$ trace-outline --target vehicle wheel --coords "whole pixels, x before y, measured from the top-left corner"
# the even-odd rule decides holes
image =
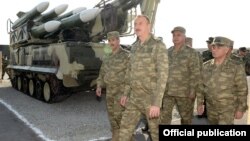
[[[17,79],[17,90],[21,91],[22,87],[22,80],[20,76],[18,76]]]
[[[49,103],[52,102],[53,96],[53,92],[52,94],[51,88],[48,82],[45,82],[44,86],[43,87],[43,97],[45,101],[45,102]]]
[[[36,97],[37,99],[42,100],[43,96],[42,98],[42,87],[43,89],[42,82],[39,80],[37,80],[36,83],[35,91]]]
[[[13,88],[17,89],[17,77],[13,77],[15,78],[11,79],[11,83]]]
[[[26,94],[28,94],[29,90],[28,89],[28,81],[29,83],[28,78],[24,77],[23,80],[23,92]]]
[[[54,77],[50,79],[51,88],[51,92],[52,91],[54,95],[59,95],[61,91],[62,87],[62,83],[56,78]]]
[[[29,95],[33,97],[35,93],[35,84],[33,79],[30,79],[29,82],[28,91],[29,89]]]

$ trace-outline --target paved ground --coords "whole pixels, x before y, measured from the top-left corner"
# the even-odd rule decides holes
[[[36,133],[44,136],[46,140],[67,141],[88,141],[92,140],[110,138],[111,135],[109,122],[107,116],[105,102],[105,98],[100,102],[96,101],[94,94],[90,92],[79,93],[75,94],[61,102],[52,104],[48,104],[41,101],[37,100],[14,89],[10,85],[10,83],[2,83],[0,86],[0,100],[8,105],[8,108],[14,111],[20,115],[22,119],[24,119],[30,127],[30,128],[34,128]]]
[[[28,127],[30,126],[28,121],[24,122],[21,120],[26,120],[26,119],[17,113],[14,114],[15,111],[11,111],[7,108],[11,108],[7,104],[2,101],[0,101],[0,115],[1,119],[0,126],[0,136],[1,140],[8,141],[36,141],[51,140],[43,136],[43,134],[40,134],[40,136],[30,128]],[[147,135],[143,134],[142,133],[140,130],[138,130],[136,135],[135,136],[137,141],[145,141],[145,140],[147,137]],[[202,118],[203,119],[199,119],[195,117],[194,118],[193,123],[196,124],[208,124],[206,119]],[[102,141],[107,140],[109,140],[109,138],[98,138],[100,139],[96,139],[96,141],[98,140]]]
[[[0,139],[4,141],[42,141],[42,139],[31,129],[23,122],[14,115],[13,112],[9,111],[4,105],[0,103],[0,115],[1,119],[0,124]]]
[[[110,139],[111,134],[109,130],[110,127],[106,112],[105,99],[100,102],[96,102],[93,92],[76,93],[64,101],[59,103],[49,104],[39,101],[17,91],[11,87],[9,82],[5,80],[3,83],[0,83],[0,139],[7,141],[15,141],[18,137],[18,141],[27,140],[38,141],[42,140],[49,141],[53,140],[58,141],[106,141]],[[173,113],[173,120],[172,124],[180,124],[178,112],[175,110]],[[235,120],[235,124],[247,124],[247,112],[241,120]],[[193,124],[207,124],[206,119],[198,119],[194,117]],[[137,141],[144,141],[147,136],[142,134],[136,134]]]

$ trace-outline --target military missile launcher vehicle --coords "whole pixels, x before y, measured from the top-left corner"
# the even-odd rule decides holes
[[[31,96],[49,103],[55,102],[58,96],[72,92],[94,88],[96,78],[97,78],[104,54],[103,47],[105,46],[106,34],[111,31],[116,30],[120,32],[121,36],[128,36],[133,34],[133,28],[132,19],[140,12],[149,16],[150,20],[154,21],[156,11],[159,0],[101,0],[96,6],[90,9],[84,7],[80,7],[64,14],[68,6],[67,4],[62,4],[48,12],[44,13],[49,6],[49,2],[42,2],[29,11],[17,13],[18,19],[13,22],[9,19],[7,23],[7,28],[10,38],[10,63],[8,67],[10,70],[10,79],[13,87],[18,90]]]

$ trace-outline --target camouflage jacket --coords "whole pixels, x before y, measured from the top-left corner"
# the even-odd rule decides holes
[[[124,84],[124,80],[128,62],[128,51],[123,50],[125,49],[120,48],[120,50],[116,53],[105,57],[105,59],[104,59],[99,72],[99,76],[97,79],[97,86],[100,87],[112,86]]]
[[[203,62],[205,62],[211,59],[213,59],[212,52],[209,50],[205,50],[207,51],[203,51],[202,54]]]
[[[199,60],[200,71],[200,75],[201,77],[201,73],[203,65],[203,59],[202,55],[198,50],[197,52]]]
[[[3,68],[7,67],[8,63],[8,60],[2,57],[2,66]]]
[[[139,91],[140,94],[136,95],[131,95],[131,98],[135,99],[139,99],[143,100],[148,103],[155,106],[161,107],[162,103],[162,100],[164,93],[168,76],[168,62],[167,49],[164,43],[160,39],[156,38],[152,35],[150,35],[149,39],[142,44],[141,45],[139,39],[132,45],[130,57],[130,64],[129,62],[126,78],[126,85],[124,95],[129,96],[131,90],[135,91]],[[145,96],[150,97],[150,101],[145,98]]]
[[[247,75],[250,75],[250,53],[247,53],[247,55],[243,57],[243,61],[245,65],[245,70]]]
[[[232,53],[230,55],[230,59],[234,60],[240,63],[244,64],[244,62],[243,58],[236,55]]]
[[[166,94],[171,95],[169,96],[187,97],[191,95],[195,95],[197,87],[200,82],[201,76],[201,58],[198,52],[192,48],[188,47],[189,46],[183,45],[178,52],[174,51],[174,47],[172,47],[168,49],[169,63],[169,75]]]
[[[224,63],[218,66],[217,67],[214,63],[214,59],[204,63],[203,65],[203,69],[202,76],[203,80],[202,93],[197,96],[197,102],[198,104],[202,104],[205,95],[206,99],[210,99],[218,102],[223,104],[223,102],[226,103],[227,101],[232,103],[236,102],[236,106],[235,108],[240,111],[245,111],[247,108],[247,99],[248,89],[246,75],[244,70],[244,66],[240,63],[234,60],[227,58],[224,62]]]
[[[243,62],[245,63],[249,63],[250,61],[250,53],[248,53],[243,57],[242,58]]]

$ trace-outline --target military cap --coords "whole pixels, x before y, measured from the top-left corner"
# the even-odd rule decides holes
[[[185,34],[186,33],[186,29],[184,27],[179,26],[175,27],[174,28],[171,32],[172,33],[174,33],[176,31],[177,31],[181,32]]]
[[[243,52],[246,52],[247,51],[246,47],[240,47],[239,50]]]
[[[209,37],[207,41],[205,41],[209,44],[211,44],[213,42],[214,38],[213,37]]]
[[[107,39],[113,38],[114,37],[119,38],[119,36],[120,36],[118,31],[110,31],[112,32],[108,32],[107,35]]]
[[[224,37],[220,36],[216,36],[218,37],[215,37],[212,43],[212,45],[223,45],[233,48],[234,41],[231,40],[231,39]]]
[[[231,44],[230,47],[233,48],[234,43],[235,42],[231,40]]]

